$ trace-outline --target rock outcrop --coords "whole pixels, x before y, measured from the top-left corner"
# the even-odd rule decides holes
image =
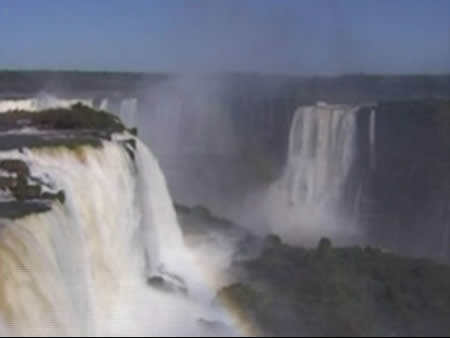
[[[41,177],[34,175],[28,163],[14,156],[8,157],[9,151],[17,151],[22,152],[26,149],[30,149],[54,147],[64,147],[74,150],[86,145],[100,147],[103,140],[111,140],[113,134],[125,133],[127,130],[118,117],[106,112],[94,110],[81,104],[75,104],[70,109],[61,108],[44,110],[39,112],[21,111],[12,111],[0,114],[0,151],[7,155],[0,157],[0,218],[14,219],[38,212],[44,212],[50,209],[54,202],[65,203],[65,193],[54,186],[53,182],[48,182]],[[137,130],[130,130],[129,137],[119,140],[133,160],[136,147],[136,142],[133,135],[137,134]]]
[[[450,268],[427,260],[404,258],[368,247],[333,248],[329,239],[323,239],[317,249],[309,250],[281,245],[266,246],[258,258],[236,263],[244,273],[239,282],[221,290],[218,295],[218,302],[229,304],[240,311],[240,316],[244,322],[257,328],[267,335],[284,336],[417,336],[421,335],[448,336],[450,332],[448,317],[450,313]],[[274,236],[265,241],[275,243]]]

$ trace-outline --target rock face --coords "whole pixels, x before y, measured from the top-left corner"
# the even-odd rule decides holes
[[[58,147],[63,146],[74,150],[81,146],[88,145],[97,147],[101,146],[103,140],[110,140],[113,134],[126,132],[126,128],[116,116],[101,111],[97,111],[79,104],[75,104],[70,109],[50,109],[39,112],[15,111],[0,114],[0,152],[47,147]],[[53,186],[51,182],[47,182],[33,174],[31,169],[25,161],[14,158],[9,158],[7,154],[0,159],[0,218],[16,219],[37,212],[44,212],[50,209],[54,202],[65,203],[65,193]],[[138,131],[134,130],[129,133],[130,137],[120,141],[133,160],[136,144],[133,135]]]

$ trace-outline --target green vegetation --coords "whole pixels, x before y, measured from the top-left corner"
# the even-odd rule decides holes
[[[331,243],[328,239],[322,239],[317,249],[309,250],[282,245],[266,247],[258,258],[238,263],[245,272],[240,282],[223,289],[218,295],[221,301],[230,302],[239,308],[245,318],[267,335],[286,336],[402,336],[431,335],[448,336],[450,332],[450,268],[430,261],[405,258],[385,253],[378,249],[357,247],[349,248],[332,248]]]

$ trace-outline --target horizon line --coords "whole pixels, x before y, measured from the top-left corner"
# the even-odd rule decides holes
[[[184,75],[188,74],[193,75],[243,75],[284,77],[301,78],[331,78],[354,77],[450,77],[450,72],[444,72],[440,73],[432,72],[426,72],[422,73],[416,72],[401,72],[397,73],[391,72],[352,72],[336,74],[308,74],[296,73],[274,72],[246,71],[189,71],[140,71],[118,70],[100,70],[63,69],[58,70],[54,69],[37,68],[32,69],[0,68],[0,73],[68,73],[95,74],[121,75],[144,76],[152,76],[158,75],[163,76]]]

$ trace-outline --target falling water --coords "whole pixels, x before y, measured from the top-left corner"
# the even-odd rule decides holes
[[[76,149],[61,147],[2,152],[0,159],[20,159],[30,167],[33,176],[45,178],[53,186],[64,191],[66,198],[65,202],[54,202],[51,211],[13,220],[2,220],[0,230],[0,331],[14,335],[108,336],[113,335],[171,336],[203,334],[196,321],[200,318],[212,318],[215,312],[195,299],[175,293],[168,294],[150,287],[147,283],[148,278],[157,274],[168,280],[172,278],[180,283],[185,280],[187,287],[191,289],[190,281],[199,277],[201,269],[194,266],[185,247],[164,177],[154,156],[137,138],[134,162],[120,140],[133,136],[127,134],[114,136],[112,141],[104,141],[102,147],[82,146]]]
[[[343,216],[339,209],[339,203],[342,193],[353,163],[356,126],[356,113],[358,107],[318,103],[317,105],[300,107],[295,112],[289,135],[289,148],[286,168],[284,173],[280,179],[269,187],[267,191],[263,193],[264,197],[262,208],[270,231],[281,235],[289,242],[313,243],[318,237],[328,235],[334,238],[343,238],[348,236],[344,232],[353,230],[340,228]]]
[[[99,109],[103,111],[108,111],[109,106],[109,102],[108,98],[105,98],[101,100],[100,104]]]
[[[347,177],[352,163],[353,157],[355,126],[355,108],[321,104],[316,106],[299,108],[295,114],[290,133],[287,179],[289,187],[289,202],[291,206],[308,207],[320,207],[327,203],[331,202],[339,196],[340,190]]]

